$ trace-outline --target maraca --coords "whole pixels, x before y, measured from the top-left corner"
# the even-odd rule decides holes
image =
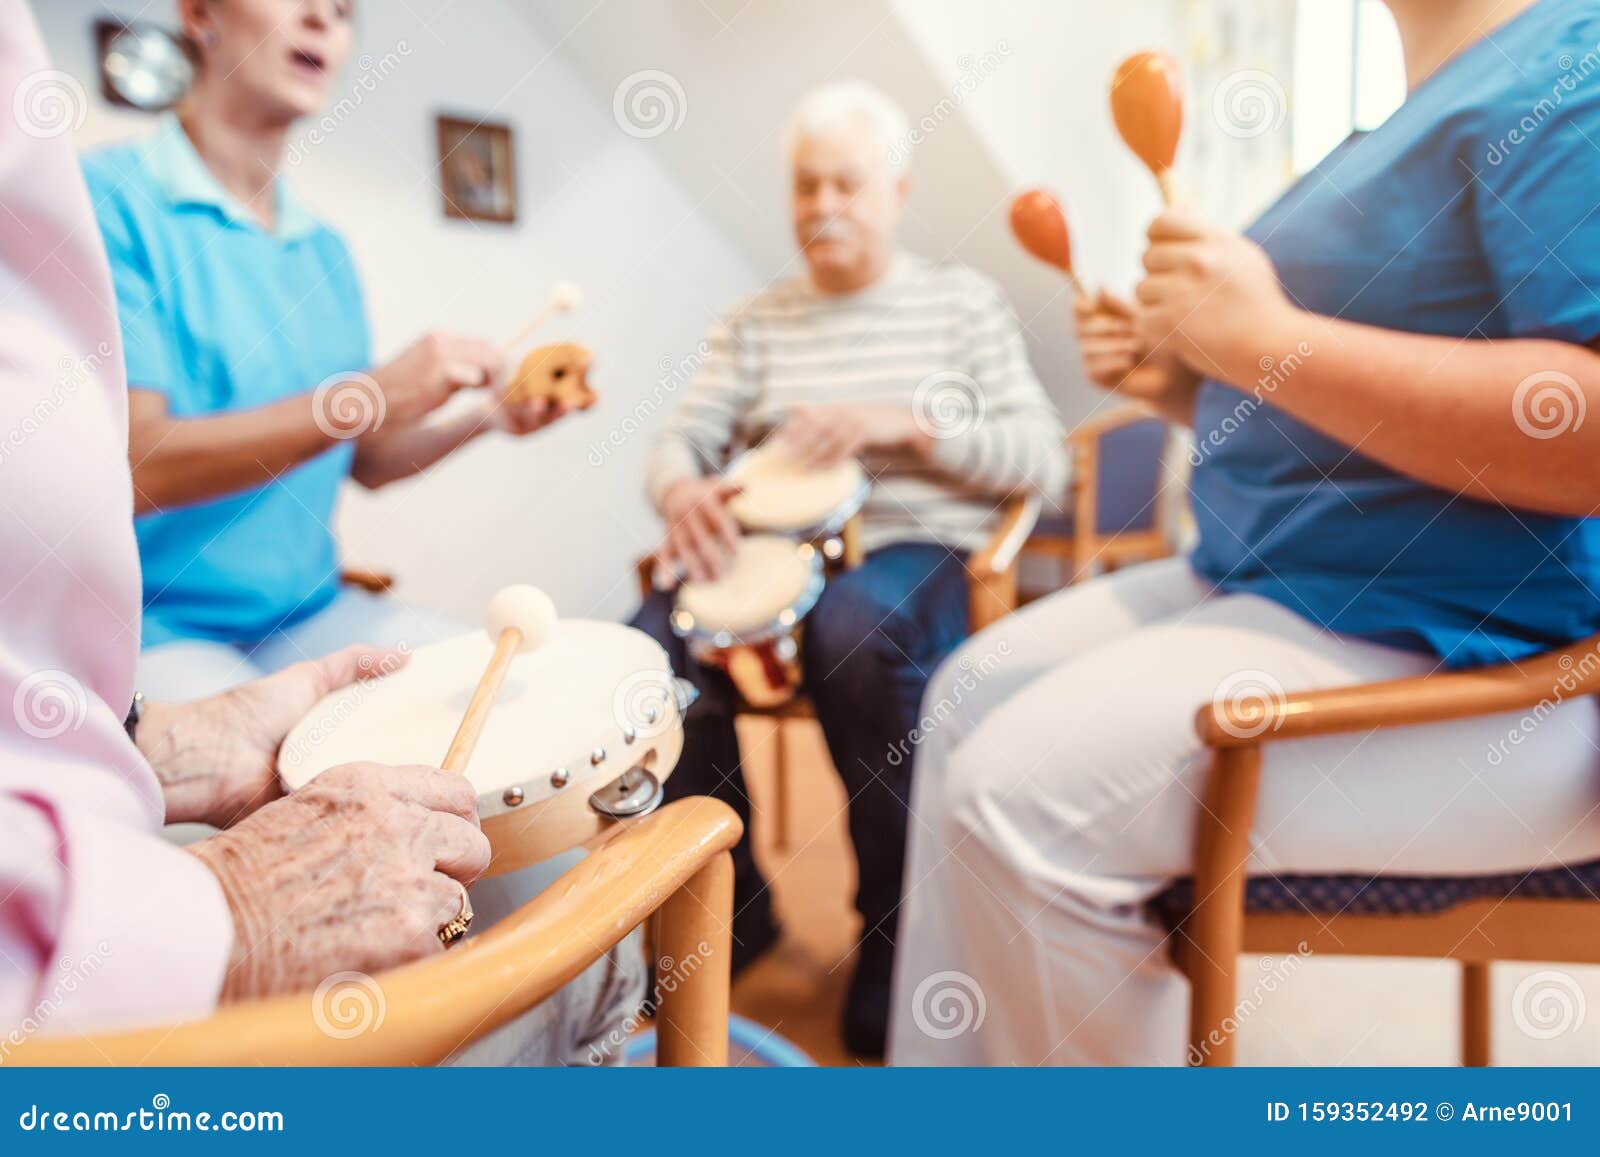
[[[1119,65],[1113,77],[1110,95],[1113,119],[1120,135],[1131,150],[1156,177],[1164,204],[1171,206],[1175,197],[1171,174],[1181,133],[1183,116],[1182,80],[1178,65],[1171,57],[1159,52],[1142,52],[1130,56]]]
[[[1072,266],[1070,233],[1061,204],[1053,194],[1043,189],[1031,189],[1020,194],[1013,200],[1010,210],[1010,223],[1012,231],[1025,250],[1041,261],[1055,267],[1065,274],[1078,298],[1087,295]]]
[[[504,588],[493,597],[486,611],[485,624],[488,635],[497,642],[490,661],[474,692],[442,764],[443,771],[464,771],[488,718],[492,706],[515,655],[537,649],[547,638],[558,617],[553,603],[544,592],[530,585],[517,585]]]

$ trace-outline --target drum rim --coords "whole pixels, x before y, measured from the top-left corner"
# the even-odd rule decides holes
[[[777,528],[748,523],[738,518],[741,528],[750,533],[767,534],[790,538],[798,542],[810,542],[814,544],[818,539],[839,533],[850,519],[860,512],[870,495],[872,483],[864,468],[857,463],[862,475],[852,492],[818,522],[797,528]],[[723,477],[730,482],[736,481],[738,472],[752,455],[764,450],[768,444],[764,441],[738,454],[723,471]]]
[[[813,609],[825,585],[826,577],[820,552],[813,549],[805,563],[811,569],[806,583],[792,601],[780,610],[777,615],[750,628],[737,632],[726,629],[708,631],[694,624],[684,628],[678,621],[679,613],[676,607],[669,617],[670,628],[677,637],[687,640],[692,649],[717,651],[734,647],[758,645],[786,635]],[[808,544],[795,541],[797,551]],[[784,622],[785,616],[792,616],[792,621]]]

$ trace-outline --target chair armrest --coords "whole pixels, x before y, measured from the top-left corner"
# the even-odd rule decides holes
[[[10,1051],[11,1062],[36,1065],[412,1065],[437,1063],[461,1045],[505,1023],[550,996],[616,944],[740,838],[743,826],[729,807],[706,797],[680,800],[635,823],[624,825],[516,913],[457,949],[371,977],[384,1014],[369,1030],[342,1040],[328,1034],[327,1008],[314,1008],[312,995],[303,993],[224,1006],[206,1020],[87,1038],[32,1039]],[[705,966],[726,976],[726,959]]]
[[[386,594],[394,587],[396,579],[392,574],[355,567],[346,567],[341,570],[341,583],[375,594]]]
[[[1016,609],[1018,601],[1017,571],[1019,555],[1038,521],[1042,500],[1035,493],[1008,501],[1001,521],[983,547],[967,559],[969,631],[975,634]]]
[[[1358,686],[1292,694],[1262,702],[1205,704],[1197,713],[1196,728],[1203,741],[1212,748],[1243,747],[1258,743],[1385,727],[1417,725],[1532,708],[1547,701],[1559,702],[1600,692],[1600,634],[1518,664],[1506,664],[1467,671],[1425,675]]]
[[[1041,498],[1034,493],[1023,497],[1012,499],[1006,503],[1003,517],[983,547],[968,559],[967,567],[975,578],[1000,575],[1010,570],[1016,563],[1022,549],[1037,524],[1041,509]]]
[[[1065,437],[1069,450],[1098,442],[1105,435],[1119,428],[1162,416],[1142,403],[1130,402],[1092,415],[1072,428]]]

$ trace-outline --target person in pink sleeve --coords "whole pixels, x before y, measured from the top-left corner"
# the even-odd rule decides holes
[[[21,0],[0,0],[0,105],[15,114],[0,134],[0,486],[0,1062],[26,1035],[89,1032],[205,1016],[218,1002],[310,988],[337,970],[374,971],[444,950],[443,929],[465,911],[465,889],[487,866],[490,847],[477,825],[475,793],[465,779],[433,768],[356,764],[333,769],[291,798],[280,798],[273,763],[283,735],[322,694],[361,677],[393,669],[403,654],[357,646],[193,704],[139,706],[134,697],[141,591],[127,450],[127,395],[110,272],[61,109],[84,97],[78,83],[50,68],[30,12]],[[573,1059],[608,1026],[592,1019],[616,1003],[614,961],[487,1041],[491,1059],[535,1063]],[[185,849],[161,838],[163,822],[206,821],[224,830]]]

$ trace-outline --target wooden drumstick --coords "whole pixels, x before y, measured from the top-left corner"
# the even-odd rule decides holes
[[[580,287],[569,281],[561,281],[553,285],[546,303],[520,332],[501,348],[508,358],[523,342],[535,332],[552,316],[577,309],[582,305],[583,295]]]
[[[1172,173],[1182,128],[1183,114],[1183,86],[1179,66],[1171,57],[1159,52],[1141,52],[1128,57],[1117,68],[1111,84],[1110,99],[1113,118],[1118,132],[1131,150],[1155,176],[1164,204],[1169,207],[1175,203],[1176,196]]]
[[[533,586],[519,585],[504,588],[495,595],[488,606],[485,625],[490,637],[496,640],[493,654],[473,693],[472,697],[441,765],[445,771],[464,772],[488,719],[492,708],[513,660],[518,654],[532,651],[544,643],[557,619],[554,605],[545,593]]]
[[[1063,208],[1056,196],[1041,187],[1020,193],[1013,201],[1010,210],[1010,227],[1020,243],[1031,255],[1065,274],[1076,297],[1080,299],[1087,297],[1088,293],[1073,269],[1070,233]]]

